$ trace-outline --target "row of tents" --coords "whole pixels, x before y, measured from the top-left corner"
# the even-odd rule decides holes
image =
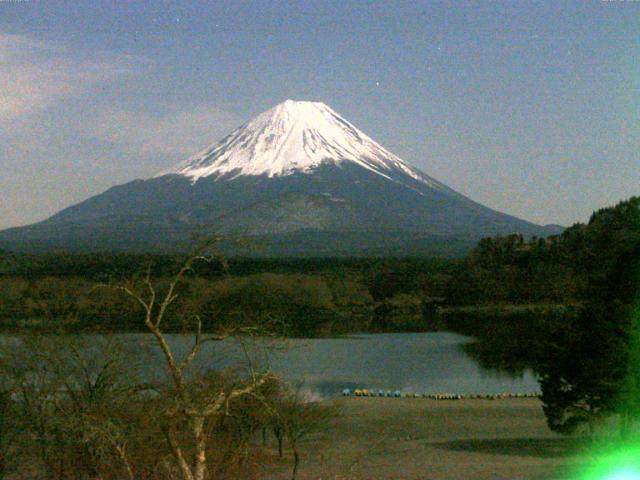
[[[428,393],[421,394],[415,393],[404,393],[399,390],[365,389],[352,389],[345,388],[342,392],[342,396],[349,397],[353,396],[358,397],[381,397],[404,398],[425,398],[435,400],[450,400],[473,399],[488,399],[490,400],[512,398],[535,398],[541,395],[538,393],[510,393],[488,394],[464,394],[442,393],[436,393],[432,394]]]

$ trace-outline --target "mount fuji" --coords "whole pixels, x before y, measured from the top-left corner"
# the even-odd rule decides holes
[[[149,179],[131,181],[65,209],[41,223],[0,232],[0,248],[25,251],[72,250],[179,251],[189,247],[193,234],[204,236],[220,234],[229,239],[250,239],[242,246],[232,240],[225,246],[229,251],[240,254],[309,256],[451,254],[461,253],[482,236],[515,233],[543,236],[560,232],[560,227],[537,225],[480,205],[405,162],[381,146],[323,103],[287,100],[242,125],[218,143]]]

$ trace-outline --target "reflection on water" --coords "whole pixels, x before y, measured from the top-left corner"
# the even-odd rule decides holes
[[[271,339],[245,340],[241,342],[231,340],[207,344],[200,353],[198,363],[193,367],[201,369],[246,368],[249,359],[258,369],[267,366],[287,381],[323,397],[337,395],[345,388],[360,388],[394,390],[417,393],[434,393],[443,392],[467,394],[519,393],[539,392],[539,386],[532,372],[525,369],[517,373],[483,367],[465,352],[465,348],[473,339],[452,333],[423,333],[367,334],[344,338],[275,340]],[[193,339],[189,336],[171,335],[170,340],[173,348],[180,354],[186,353]],[[127,335],[128,340],[149,341],[149,336]],[[161,365],[160,359],[150,364]]]
[[[516,371],[505,371],[488,362],[474,360],[473,339],[453,333],[416,333],[366,334],[349,337],[321,339],[247,339],[208,343],[204,345],[192,367],[201,370],[234,370],[246,375],[249,364],[260,370],[267,367],[290,383],[319,396],[324,397],[338,395],[345,388],[353,389],[358,388],[394,390],[410,393],[456,393],[465,394],[528,393],[539,392],[539,386],[532,372],[526,368]],[[147,334],[123,334],[116,336],[129,344],[143,361],[148,381],[166,376],[166,366],[152,337]],[[178,360],[186,354],[193,344],[193,335],[167,335]],[[11,343],[11,336],[2,336],[3,344]]]
[[[528,371],[530,372],[534,363],[526,354],[527,350],[522,350],[526,347],[521,346],[516,349],[512,346],[505,347],[492,341],[474,340],[463,344],[459,347],[469,356],[485,371],[498,371],[515,379],[520,378]]]

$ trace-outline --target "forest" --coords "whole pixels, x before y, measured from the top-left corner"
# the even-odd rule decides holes
[[[587,224],[576,223],[558,236],[526,239],[519,235],[485,238],[465,257],[460,259],[406,258],[336,259],[332,258],[288,259],[229,258],[224,261],[196,265],[187,277],[174,315],[166,320],[169,330],[180,331],[190,326],[181,324],[181,319],[197,312],[203,317],[203,329],[212,331],[227,323],[267,321],[281,325],[291,336],[328,336],[354,332],[421,331],[445,328],[465,329],[482,328],[500,319],[539,318],[539,312],[573,311],[586,303],[597,301],[629,303],[636,293],[636,268],[633,261],[640,251],[637,213],[639,198],[632,198],[616,206],[596,211]],[[135,303],[114,291],[96,286],[136,281],[148,268],[157,281],[164,282],[184,259],[182,255],[86,254],[54,253],[43,255],[31,255],[0,252],[0,328],[7,331],[24,329],[67,331],[134,331],[139,328],[139,312]]]

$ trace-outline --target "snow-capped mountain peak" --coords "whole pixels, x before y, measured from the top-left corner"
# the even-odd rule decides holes
[[[286,101],[252,119],[218,143],[154,178],[114,186],[103,193],[67,208],[38,224],[0,232],[0,249],[35,251],[75,249],[176,252],[192,247],[193,233],[224,235],[230,238],[255,238],[265,255],[290,257],[299,255],[315,257],[401,255],[435,255],[455,251],[462,245],[472,246],[475,239],[490,235],[515,233],[542,236],[555,232],[482,206],[405,163],[371,139],[323,103]],[[256,255],[253,247],[232,246],[237,242],[227,242],[231,253],[245,256]]]
[[[309,173],[322,164],[331,163],[353,162],[368,170],[393,180],[396,173],[403,173],[434,188],[446,188],[442,184],[413,168],[385,149],[322,102],[287,100],[260,114],[234,131],[221,141],[175,166],[162,172],[158,176],[173,174],[189,177],[193,183],[204,177],[232,179],[243,175],[276,177],[289,175],[298,172]]]

